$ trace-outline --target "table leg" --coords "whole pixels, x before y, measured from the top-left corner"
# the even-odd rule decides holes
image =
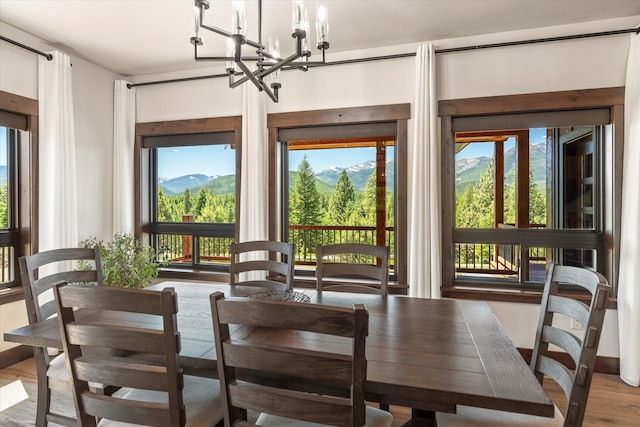
[[[429,411],[416,409],[412,409],[412,417],[408,422],[403,425],[403,427],[436,427],[437,425],[434,411]]]

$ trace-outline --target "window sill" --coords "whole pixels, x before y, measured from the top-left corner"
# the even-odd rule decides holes
[[[24,299],[24,296],[22,287],[14,287],[10,288],[4,288],[0,289],[0,305],[6,304]]]
[[[465,286],[450,286],[442,289],[442,296],[448,298],[477,300],[539,304],[541,303],[542,294],[542,290],[503,288],[481,288]],[[582,292],[574,292],[573,291],[560,291],[560,295],[569,297],[580,300],[586,303],[590,302],[590,296]],[[607,304],[607,309],[617,309],[617,299],[614,297],[609,297]]]

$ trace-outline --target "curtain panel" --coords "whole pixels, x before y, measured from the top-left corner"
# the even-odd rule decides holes
[[[412,297],[441,298],[441,228],[440,145],[437,128],[437,105],[435,59],[435,51],[432,44],[423,44],[418,47],[416,57],[414,114],[412,115],[414,124],[413,138],[410,142],[408,152],[412,163],[409,178],[409,223],[408,273],[409,292]]]
[[[71,62],[68,55],[55,51],[51,62],[43,57],[38,57],[39,146],[39,251],[69,247],[78,247],[76,164]]]
[[[268,162],[267,113],[266,95],[250,84],[244,84],[244,95],[242,125],[241,176],[240,201],[239,236],[240,242],[255,240],[268,240],[267,219],[268,182],[267,169]],[[265,278],[265,272],[250,272],[242,274],[240,280],[259,280]],[[266,259],[266,253],[261,257]],[[257,254],[248,254],[252,256]]]
[[[622,197],[620,259],[620,270],[617,297],[620,351],[620,378],[630,385],[638,387],[640,383],[640,310],[640,262],[640,214],[640,194],[637,187],[640,182],[640,105],[640,37],[632,33],[630,41],[625,91],[624,147]]]
[[[127,87],[128,82],[124,80],[116,80],[114,86],[114,131],[113,154],[113,233],[121,233],[134,234],[134,162],[135,140],[136,104],[136,89]]]

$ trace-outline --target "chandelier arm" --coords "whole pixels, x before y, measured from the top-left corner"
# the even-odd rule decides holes
[[[200,27],[218,34],[224,36],[228,38],[231,38],[233,34],[225,30],[203,23],[202,24],[201,22]],[[251,39],[246,39],[245,44],[246,44],[255,48],[260,49],[260,48],[264,49],[264,45],[263,47],[260,43],[250,40]]]
[[[297,54],[293,54],[285,59],[279,62],[275,63],[269,63],[264,65],[270,68],[262,71],[258,71],[255,76],[261,79],[274,72],[291,63],[301,56]]]
[[[244,63],[240,61],[236,62],[236,63],[239,67],[245,74],[245,78],[240,80],[242,81],[248,78],[249,80],[253,82],[256,87],[260,90],[264,90],[265,86],[264,82],[260,79],[259,80]]]
[[[271,91],[271,90],[267,85],[263,85],[263,89],[271,99],[272,101],[277,103],[278,101],[278,93],[277,89],[275,89],[275,93]]]

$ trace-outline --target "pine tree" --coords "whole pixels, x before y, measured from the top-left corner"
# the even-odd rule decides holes
[[[329,213],[333,223],[339,225],[348,225],[347,223],[352,211],[355,211],[355,190],[345,170],[343,170],[336,184],[336,189],[330,198],[329,207]]]
[[[321,196],[317,188],[316,179],[312,169],[305,155],[303,159],[300,163],[294,181],[294,188],[290,194],[290,224],[303,225],[318,225],[322,216],[321,208]]]

